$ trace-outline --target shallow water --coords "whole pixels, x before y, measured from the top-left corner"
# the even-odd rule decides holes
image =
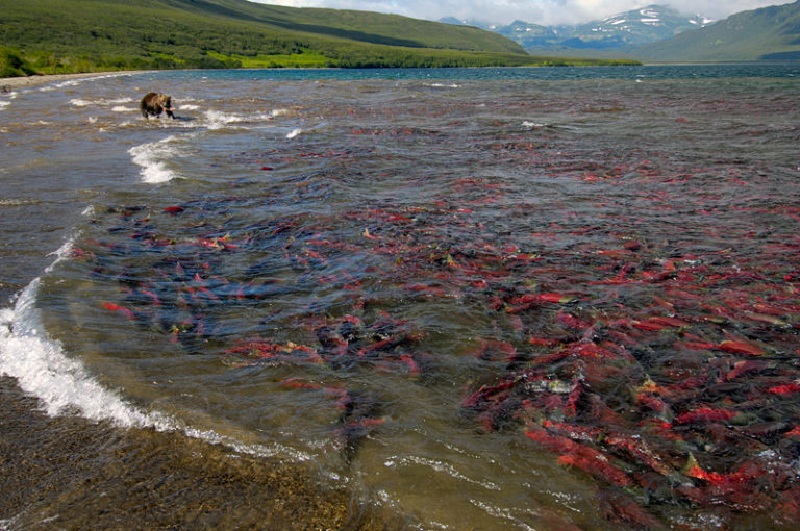
[[[797,515],[798,401],[798,222],[798,71],[792,67],[670,67],[666,68],[407,71],[189,72],[125,75],[26,90],[6,98],[2,111],[2,285],[17,303],[3,313],[2,371],[43,401],[46,412],[200,438],[258,458],[310,464],[333,485],[346,485],[364,502],[424,528],[523,528],[655,526],[789,525]],[[152,89],[174,97],[177,119],[143,120],[136,102]]]

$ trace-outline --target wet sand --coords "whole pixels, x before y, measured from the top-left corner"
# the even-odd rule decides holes
[[[0,377],[0,488],[5,493],[0,502],[0,528],[90,529],[223,528],[317,529],[391,529],[370,510],[362,508],[347,489],[325,487],[314,479],[314,473],[306,467],[235,454],[223,448],[173,433],[158,433],[152,430],[124,430],[70,416],[52,418],[37,410],[37,401],[24,395],[11,378]],[[122,503],[109,504],[106,500],[126,500]]]

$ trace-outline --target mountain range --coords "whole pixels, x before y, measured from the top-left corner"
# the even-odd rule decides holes
[[[454,24],[474,25],[500,34],[519,44],[531,53],[551,51],[580,50],[612,50],[662,41],[682,32],[706,26],[714,21],[700,15],[692,15],[682,14],[672,7],[664,5],[651,5],[643,8],[626,11],[605,19],[592,21],[576,25],[560,25],[546,26],[517,21],[507,25],[490,24],[471,21],[461,21],[451,18],[443,19],[442,22]]]
[[[627,11],[606,19],[575,25],[544,26],[518,21],[508,25],[485,24],[448,18],[442,21],[452,24],[472,24],[501,34],[518,43],[530,53],[593,57],[624,57],[658,62],[708,61],[800,60],[800,0],[793,3],[740,12],[724,20],[716,22],[701,15],[684,14],[666,5],[651,5],[644,8]]]
[[[726,19],[699,30],[683,32],[668,40],[634,48],[628,51],[628,56],[637,57],[647,61],[704,61],[708,62],[731,61],[800,61],[800,0],[790,4],[776,5],[738,13]]]

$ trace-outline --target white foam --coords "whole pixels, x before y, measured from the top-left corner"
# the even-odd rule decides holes
[[[8,519],[0,520],[0,530],[12,529],[17,527],[16,525],[17,521],[20,517],[20,515],[16,515]]]
[[[20,294],[15,309],[0,309],[0,372],[16,379],[23,390],[39,398],[48,415],[56,415],[74,411],[88,419],[96,421],[106,420],[125,427],[141,426],[166,427],[161,416],[146,413],[128,404],[116,393],[104,388],[87,374],[79,361],[66,356],[60,343],[51,339],[43,332],[39,312],[35,305],[35,300],[41,281],[37,277]],[[54,263],[59,262],[72,246],[68,244],[56,253],[58,257]]]
[[[230,124],[244,122],[245,118],[239,115],[215,110],[206,110],[205,115],[208,129],[213,130],[220,129]]]
[[[267,114],[262,114],[253,116],[252,120],[258,122],[266,121],[270,121],[274,119],[274,116],[271,112]]]
[[[116,112],[127,112],[138,111],[139,109],[123,106],[125,105],[116,105],[111,108],[111,111]]]
[[[430,467],[434,472],[446,474],[453,478],[480,486],[488,490],[500,490],[500,488],[496,483],[486,480],[471,478],[460,472],[451,464],[439,460],[431,459],[419,456],[410,455],[408,456],[394,456],[388,459],[384,462],[384,466],[393,467],[398,465],[407,466],[410,464],[419,465]]]
[[[110,73],[112,74],[100,75],[93,75],[85,77],[80,77],[66,80],[59,82],[53,84],[52,87],[57,88],[73,86],[80,84],[84,82],[89,82],[98,80],[109,79],[117,77],[122,77],[130,75],[129,73]]]
[[[290,132],[291,133],[286,134],[286,138],[289,139],[295,138],[303,132],[303,130],[299,128],[297,128]]]
[[[295,114],[295,113],[296,112],[291,109],[283,108],[277,108],[270,111],[269,116],[272,118],[283,116],[287,116]]]
[[[42,201],[38,200],[14,199],[0,199],[0,206],[19,206],[40,204]]]
[[[121,108],[127,110],[139,110],[131,107],[123,107],[122,104],[133,102],[133,99],[129,97],[121,97],[123,98],[109,99],[87,100],[79,98],[70,99],[70,103],[74,106],[78,107],[97,106],[107,106],[111,105],[114,106],[111,110],[118,110]]]
[[[271,110],[267,113],[245,115],[237,113],[232,113],[211,109],[207,109],[204,114],[207,129],[212,130],[218,130],[234,124],[256,124],[260,122],[269,121],[282,116],[290,116],[297,113],[293,109],[278,108]],[[189,104],[184,104],[179,107],[180,109],[195,110],[199,108],[199,105]],[[299,134],[299,128],[294,135]]]
[[[63,87],[74,86],[80,83],[80,79],[71,79],[65,81],[59,82],[54,84],[54,87],[62,88]]]
[[[205,441],[212,444],[225,446],[239,453],[260,457],[287,457],[296,462],[308,461],[313,458],[309,454],[274,443],[270,446],[255,444],[248,445],[241,442],[232,437],[222,435],[213,430],[207,430],[188,427],[177,428],[187,436]]]
[[[0,110],[3,110],[10,105],[10,102],[6,101],[0,101]]]
[[[141,145],[129,149],[129,153],[132,157],[132,161],[142,168],[141,173],[143,181],[147,183],[161,183],[170,181],[176,177],[176,173],[169,169],[167,165],[167,161],[177,154],[177,150],[172,144],[176,138],[175,136],[170,136],[160,141]]]
[[[105,388],[88,373],[80,360],[67,356],[60,342],[50,338],[44,330],[39,310],[34,303],[42,280],[36,277],[18,296],[15,308],[0,308],[0,374],[14,378],[23,391],[39,399],[47,415],[75,414],[93,421],[106,421],[123,428],[151,428],[161,432],[178,431],[187,436],[203,440],[211,444],[226,446],[240,453],[263,457],[279,456],[297,461],[306,461],[312,458],[309,454],[280,445],[246,444],[237,439],[209,429],[200,429],[189,426],[159,411],[146,411],[129,403],[118,392]],[[50,273],[59,261],[66,259],[71,255],[73,244],[69,241],[52,255],[57,257],[44,273]]]
[[[262,457],[275,457],[288,458],[297,462],[312,460],[312,455],[278,444],[246,444],[235,438],[210,429],[194,428],[160,411],[147,411],[129,403],[118,392],[105,388],[88,373],[80,360],[67,356],[60,342],[48,337],[41,320],[40,311],[36,306],[36,298],[42,279],[37,277],[18,295],[15,308],[0,308],[0,374],[14,378],[23,391],[39,399],[48,415],[76,414],[91,421],[107,421],[121,428],[150,428],[163,432],[179,432],[189,437],[200,439],[212,444],[225,446],[239,453]],[[70,240],[50,255],[56,258],[44,273],[49,274],[59,262],[71,257],[74,240]],[[87,207],[82,214],[91,215],[92,207]],[[1,530],[4,521],[0,521]]]
[[[189,437],[201,439],[212,444],[226,446],[240,453],[263,457],[289,457],[297,461],[311,460],[311,455],[276,444],[270,446],[254,444],[248,445],[212,430],[189,427],[158,411],[147,412],[130,404],[116,392],[105,388],[89,375],[80,361],[66,356],[60,343],[50,338],[43,332],[38,310],[34,305],[41,280],[37,278],[28,285],[19,297],[16,309],[0,309],[0,373],[16,379],[23,391],[38,398],[47,414],[53,416],[72,413],[93,421],[107,421],[124,428],[138,427],[155,429],[159,431],[179,431]]]
[[[526,121],[524,121],[523,120],[522,127],[528,129],[533,129],[546,128],[548,124],[542,123]]]
[[[55,261],[44,271],[47,273],[51,272],[55,266],[57,264],[61,261],[67,259],[72,253],[74,246],[74,239],[69,239],[57,250],[49,254],[48,256],[54,256],[56,257]]]
[[[513,515],[510,509],[494,506],[479,500],[470,499],[470,503],[481,509],[492,516],[504,519],[513,523],[518,528],[527,531],[535,531],[535,528],[530,526],[523,522]]]

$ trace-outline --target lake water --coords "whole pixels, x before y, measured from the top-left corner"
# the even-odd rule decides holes
[[[307,528],[313,496],[344,499],[338,527],[398,527],[428,529],[613,529],[621,525],[683,528],[790,527],[800,516],[800,68],[796,64],[587,69],[295,71],[206,71],[123,74],[30,87],[0,96],[0,294],[8,301],[0,316],[0,360],[6,429],[16,428],[2,448],[7,456],[29,445],[39,450],[2,473],[27,494],[0,504],[1,526],[89,526],[148,510],[152,522]],[[295,512],[262,514],[277,503],[269,494],[241,490],[271,474],[266,468],[304,477]],[[176,119],[143,119],[138,101],[151,90],[173,95]],[[230,491],[207,488],[207,477],[219,469],[233,477]],[[35,461],[70,463],[55,482]],[[130,496],[174,482],[172,497]],[[40,442],[72,437],[79,431],[90,443],[60,445]],[[164,464],[153,457],[167,450],[181,455]]]

